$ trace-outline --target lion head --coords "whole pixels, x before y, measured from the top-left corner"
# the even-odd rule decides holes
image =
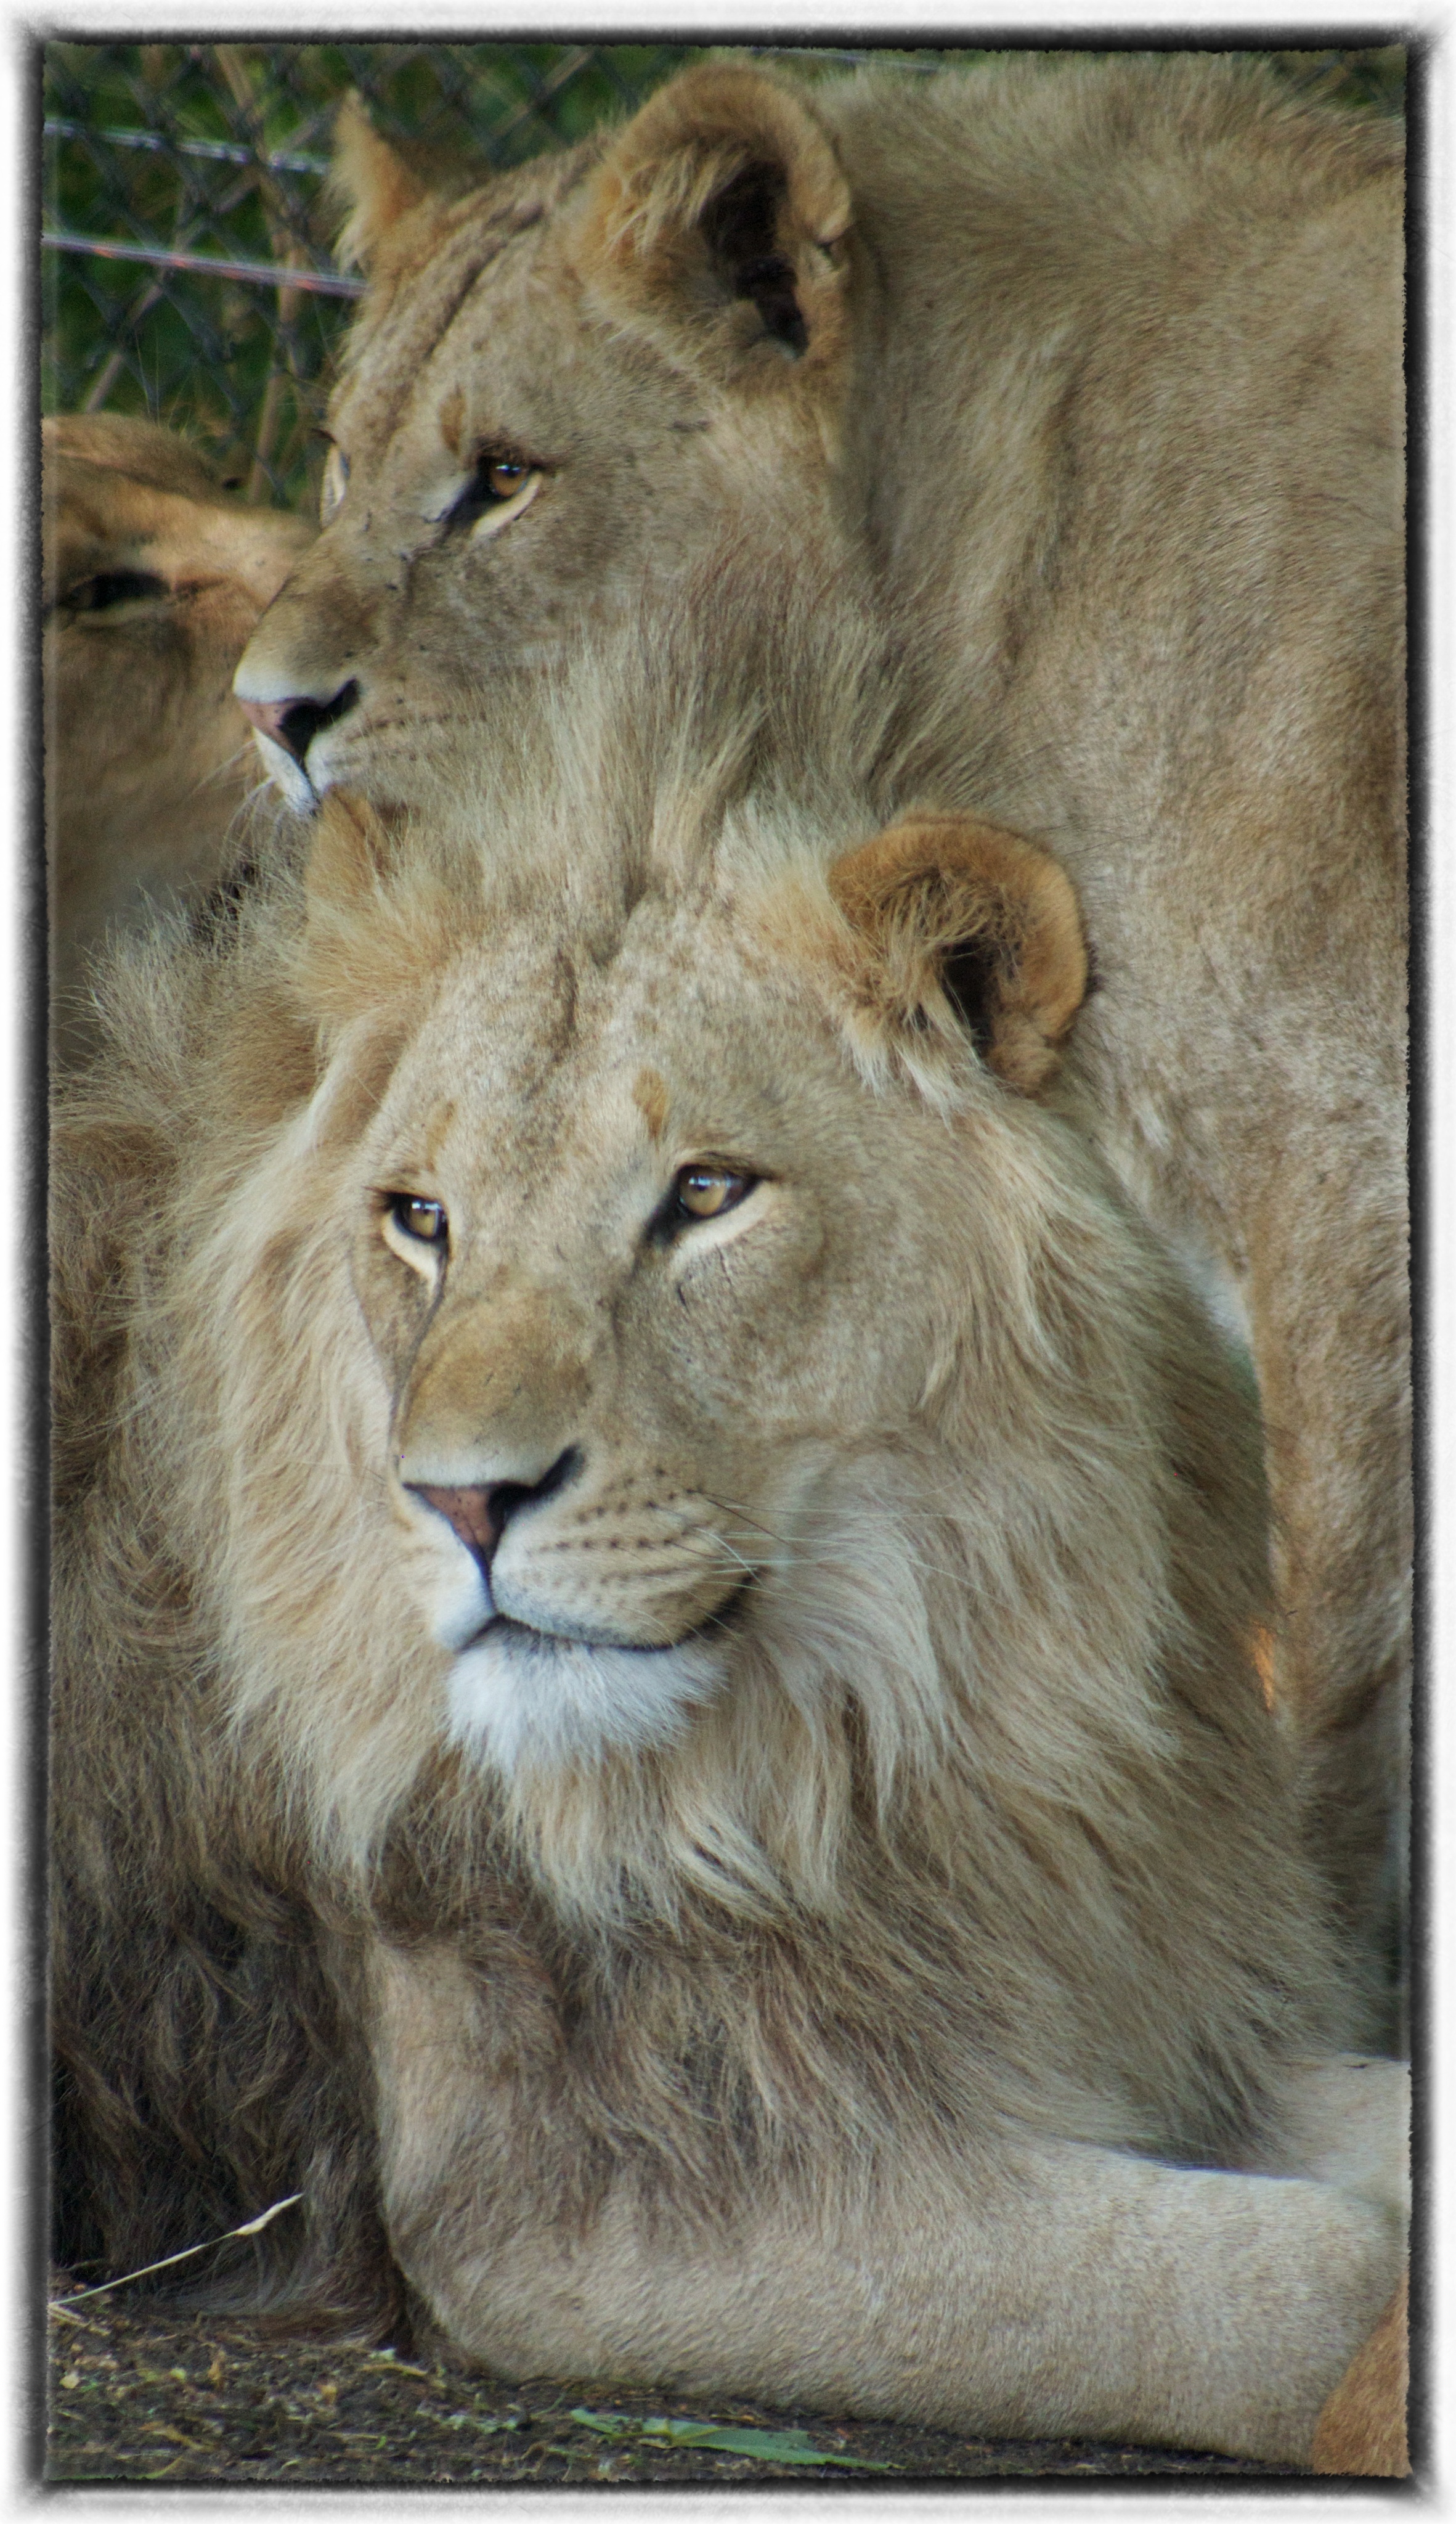
[[[51,864],[54,975],[64,1043],[89,1041],[89,1021],[74,1002],[85,955],[116,922],[134,918],[143,905],[207,888],[220,872],[229,828],[250,785],[246,723],[230,691],[232,673],[253,626],[312,538],[305,520],[231,501],[209,465],[179,439],[147,422],[99,413],[52,418],[43,422],[44,667],[47,723],[46,812]]]
[[[260,627],[236,680],[271,773],[298,807],[338,782],[385,802],[419,801],[437,785],[439,732],[464,717],[505,729],[520,704],[520,682],[586,620],[600,631],[701,557],[747,534],[766,556],[797,548],[815,564],[850,547],[836,518],[831,476],[840,398],[848,188],[812,117],[777,82],[722,73],[716,133],[680,176],[705,240],[690,251],[622,178],[624,140],[609,149],[605,137],[483,182],[463,169],[446,192],[431,191],[370,128],[352,100],[340,111],[334,182],[349,211],[340,250],[364,264],[370,281],[331,403],[320,542]],[[684,324],[666,329],[631,302],[640,258],[690,303]],[[749,104],[769,147],[796,152],[792,176],[759,166],[723,115],[730,101]]]
[[[977,826],[929,817],[908,821],[842,863],[828,898],[805,910],[807,990],[766,957],[755,929],[706,881],[607,908],[566,939],[499,931],[485,965],[473,954],[444,978],[429,1020],[404,1049],[354,1161],[373,1190],[357,1217],[353,1280],[390,1395],[390,1493],[399,1554],[432,1636],[448,1654],[450,1731],[504,1773],[660,1749],[680,1736],[694,1715],[795,1647],[806,1607],[857,1526],[875,1562],[872,1501],[923,1397],[946,1377],[958,1269],[974,1261],[903,1202],[890,1149],[907,1117],[845,1088],[846,1061],[812,991],[816,948],[850,1027],[873,1016],[885,985],[832,906],[850,905],[862,935],[884,919],[940,926],[963,1023],[981,1027],[999,1071],[1038,1082],[1082,995],[1081,934],[1065,880],[1026,847]],[[897,939],[909,1024],[917,981],[941,1019],[921,1056],[930,1069],[954,1022],[931,943]],[[930,1186],[944,1121],[933,1096],[900,1154]],[[753,1051],[768,1030],[777,1044],[771,1076]],[[878,1303],[846,1305],[879,1279]]]

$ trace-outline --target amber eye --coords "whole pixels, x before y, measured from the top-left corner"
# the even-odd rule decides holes
[[[331,442],[326,457],[320,491],[320,522],[326,524],[343,501],[349,478],[349,462],[341,449]]]
[[[392,1222],[401,1233],[418,1242],[443,1247],[449,1238],[446,1212],[441,1204],[413,1195],[397,1194],[389,1197],[388,1214]]]
[[[469,526],[510,502],[540,469],[510,453],[485,451],[478,458],[469,481],[450,510],[445,523],[454,528]]]
[[[695,1166],[682,1169],[676,1178],[674,1215],[679,1219],[709,1219],[720,1215],[739,1204],[753,1187],[756,1178],[716,1167]]]

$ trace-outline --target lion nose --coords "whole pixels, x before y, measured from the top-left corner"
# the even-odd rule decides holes
[[[358,702],[360,689],[357,679],[349,679],[326,704],[298,696],[271,703],[258,703],[238,697],[242,711],[257,728],[291,754],[303,767],[310,745],[315,736],[347,714]]]
[[[411,1492],[447,1519],[460,1540],[465,1545],[487,1576],[509,1520],[525,1506],[539,1504],[565,1485],[580,1465],[579,1449],[568,1446],[536,1483],[508,1480],[472,1485],[442,1485],[418,1482],[406,1483]]]

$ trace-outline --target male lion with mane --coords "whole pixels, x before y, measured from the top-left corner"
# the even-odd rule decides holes
[[[1249,1645],[1268,1609],[1258,1428],[1220,1333],[1056,1104],[1058,1056],[1088,984],[1076,898],[1054,861],[1006,830],[924,803],[882,804],[893,690],[828,591],[782,614],[720,584],[617,651],[589,648],[550,713],[454,798],[401,824],[341,794],[323,803],[304,867],[278,858],[218,927],[121,950],[109,976],[109,1056],[63,1100],[57,1133],[56,1961],[62,2250],[125,2267],[297,2189],[306,2199],[291,2248],[276,2221],[251,2302],[380,2326],[398,2304],[498,2373],[620,2379],[1013,2436],[1099,2435],[1304,2462],[1322,2407],[1396,2287],[1402,2259],[1404,2071],[1341,2057],[1361,2019]]]
[[[1043,841],[1079,888],[1101,986],[1070,1052],[1087,1118],[1113,1166],[1246,1338],[1257,1373],[1276,1523],[1276,1693],[1303,1729],[1322,1813],[1319,1842],[1343,1913],[1386,1972],[1402,1872],[1411,1533],[1406,1251],[1402,675],[1400,137],[1392,126],[1295,103],[1266,69],[1223,55],[1085,60],[1036,55],[922,79],[892,73],[801,85],[726,59],[672,79],[624,126],[509,174],[427,181],[346,109],[336,173],[368,285],[332,402],[322,538],[256,634],[237,680],[273,769],[302,806],[340,781],[383,803],[430,797],[452,730],[492,748],[521,705],[521,678],[581,619],[602,624],[761,510],[762,553],[781,574],[848,553],[870,568],[911,666],[926,787]]]
[[[144,420],[100,413],[55,416],[42,422],[46,822],[50,883],[51,978],[56,1047],[68,1059],[93,1047],[95,1037],[84,989],[88,956],[116,925],[145,922],[161,905],[198,899],[223,873],[256,767],[248,727],[230,685],[248,635],[314,535],[304,518],[232,501],[210,464],[176,436]]]

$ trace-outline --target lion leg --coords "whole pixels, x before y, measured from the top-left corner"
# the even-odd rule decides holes
[[[567,2242],[550,2230],[496,2250],[454,2211],[446,2228],[391,2203],[390,2236],[404,2267],[456,2340],[498,2373],[607,2376],[703,2395],[745,2394],[781,2404],[909,2420],[995,2436],[1106,2438],[1298,2462],[1308,2458],[1319,2411],[1386,2300],[1400,2261],[1395,2221],[1327,2186],[1169,2168],[1101,2152],[1066,2150],[1008,2162],[994,2193],[919,2200],[906,2191],[880,2198],[864,2219],[762,2211],[691,2242],[654,2232],[634,2199],[613,2193],[587,2234]]]
[[[1358,2354],[1322,2411],[1311,2455],[1311,2468],[1318,2473],[1405,2478],[1410,2471],[1406,2424],[1409,2373],[1408,2321],[1408,2281],[1404,2278],[1372,2336]]]
[[[1397,2284],[1403,2250],[1398,2218],[1330,2184],[1176,2167],[1087,2145],[995,2146],[974,2169],[901,2161],[870,2185],[825,2162],[812,2208],[762,2189],[741,2208],[699,2219],[670,2187],[649,2199],[622,2174],[574,2221],[543,2175],[540,2091],[515,2085],[511,2054],[493,2043],[463,1960],[443,1940],[408,1955],[385,1949],[371,1976],[384,2213],[392,2251],[434,2316],[461,2349],[501,2375],[598,2378],[1023,2438],[1070,2435],[1196,2448],[1299,2464],[1308,2458],[1319,2413]],[[554,2129],[550,2143],[574,2162],[568,2131]]]

